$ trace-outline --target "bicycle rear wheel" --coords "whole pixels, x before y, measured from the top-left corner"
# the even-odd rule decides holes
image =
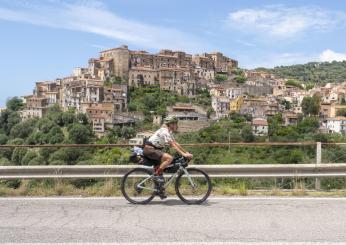
[[[151,178],[152,173],[149,169],[141,168],[135,168],[123,176],[121,183],[121,190],[124,197],[130,202],[136,204],[146,204],[150,202],[155,196],[156,192],[156,186],[155,182]]]
[[[193,168],[189,168],[184,170],[186,170],[188,174],[181,172],[178,176],[175,184],[175,188],[177,196],[184,202],[188,204],[200,204],[204,202],[209,196],[211,192],[212,188],[211,182],[209,176],[203,171],[199,169]]]

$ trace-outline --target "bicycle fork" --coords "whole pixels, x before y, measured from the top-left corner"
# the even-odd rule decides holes
[[[196,188],[196,186],[193,181],[187,170],[185,168],[181,168],[183,169],[183,171],[187,177],[189,181],[190,185],[191,183],[192,188]]]

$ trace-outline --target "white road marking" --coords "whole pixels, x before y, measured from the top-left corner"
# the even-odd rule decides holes
[[[212,197],[208,198],[209,201],[218,200],[234,201],[245,200],[297,200],[302,201],[306,200],[313,201],[322,201],[320,200],[329,201],[333,201],[337,200],[342,201],[346,201],[346,197]],[[0,197],[0,201],[3,200],[43,200],[78,200],[122,200],[126,201],[124,197]],[[181,200],[178,198],[174,197],[161,201],[163,202],[167,200]]]

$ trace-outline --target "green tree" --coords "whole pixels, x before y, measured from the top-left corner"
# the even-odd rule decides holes
[[[92,133],[90,127],[77,123],[73,123],[75,124],[72,124],[68,131],[69,135],[69,139],[74,143],[79,144],[86,144],[90,142],[92,135]]]
[[[89,120],[86,114],[84,113],[78,113],[76,116],[77,121],[82,124],[86,125],[89,124]]]
[[[1,131],[7,135],[9,135],[11,130],[13,126],[21,122],[21,119],[19,113],[14,111],[6,110],[2,112],[0,116],[0,127]]]
[[[24,139],[28,137],[35,129],[36,124],[37,120],[35,119],[29,119],[27,120],[22,122],[15,125],[11,128],[10,135],[13,138],[20,138]]]
[[[42,133],[44,132],[37,131],[35,132],[34,132],[26,139],[26,143],[30,145],[43,144],[47,143],[47,139],[46,134]]]
[[[318,130],[319,126],[319,119],[316,117],[307,117],[303,119],[303,120],[298,123],[297,128],[299,132],[299,133],[303,134],[310,133],[314,133]]]
[[[0,157],[0,166],[7,166],[11,165],[11,163],[8,159],[4,157]]]
[[[57,126],[57,124],[53,121],[46,117],[45,117],[41,119],[40,119],[37,124],[38,129],[43,133],[48,133],[51,129],[52,128],[55,126]]]
[[[8,137],[4,134],[0,134],[0,145],[2,145],[6,144],[7,140],[8,142]]]
[[[13,151],[11,160],[13,164],[17,165],[21,165],[22,161],[22,160],[26,154],[28,150],[27,148],[15,148]]]
[[[224,74],[219,74],[221,73],[215,75],[215,80],[219,82],[226,81],[228,78],[228,76]]]
[[[30,161],[37,157],[38,157],[38,156],[35,150],[28,150],[22,159],[21,162],[22,165],[28,165]]]
[[[255,138],[255,137],[252,131],[252,127],[249,125],[245,125],[242,130],[241,133],[241,135],[245,142],[253,142]]]
[[[297,80],[291,79],[287,81],[286,82],[285,84],[287,85],[294,86],[298,88],[303,89],[303,88],[302,84]]]
[[[28,165],[45,165],[46,161],[45,160],[42,156],[38,156],[32,159],[28,162]]]
[[[64,140],[64,135],[60,127],[54,126],[56,127],[51,128],[48,134],[47,133],[47,138],[49,143],[52,144],[62,143]]]
[[[285,100],[280,101],[280,103],[283,107],[284,105],[285,110],[290,110],[292,107],[291,103],[288,101],[284,99]]]
[[[297,149],[295,149],[291,151],[290,152],[288,156],[288,163],[293,163],[297,164],[298,163],[302,163],[304,159],[304,154],[301,150]]]
[[[243,84],[246,80],[247,79],[243,76],[237,76],[234,78],[234,82],[235,81],[240,84]]]
[[[304,114],[307,115],[319,115],[321,100],[320,96],[317,94],[315,94],[311,97],[304,97],[302,103],[302,109]]]
[[[81,156],[85,154],[85,150],[78,148],[60,148],[60,149],[51,154],[49,158],[49,164],[52,165],[64,165],[69,164],[67,165],[72,165],[76,164]]]
[[[67,126],[74,123],[76,121],[76,117],[74,111],[66,111],[68,112],[63,112],[62,115],[62,121],[64,126]]]
[[[135,136],[136,134],[136,132],[134,128],[130,127],[127,127],[125,126],[121,128],[121,137],[126,138],[124,139],[129,139]]]
[[[17,111],[21,110],[23,107],[24,106],[23,103],[22,99],[21,99],[17,97],[12,97],[11,99],[7,100],[6,105],[6,107],[8,110]]]

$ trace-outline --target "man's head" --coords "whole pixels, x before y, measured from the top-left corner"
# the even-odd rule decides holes
[[[164,124],[167,125],[167,126],[170,130],[175,131],[177,130],[178,119],[174,116],[169,116],[164,119]]]

